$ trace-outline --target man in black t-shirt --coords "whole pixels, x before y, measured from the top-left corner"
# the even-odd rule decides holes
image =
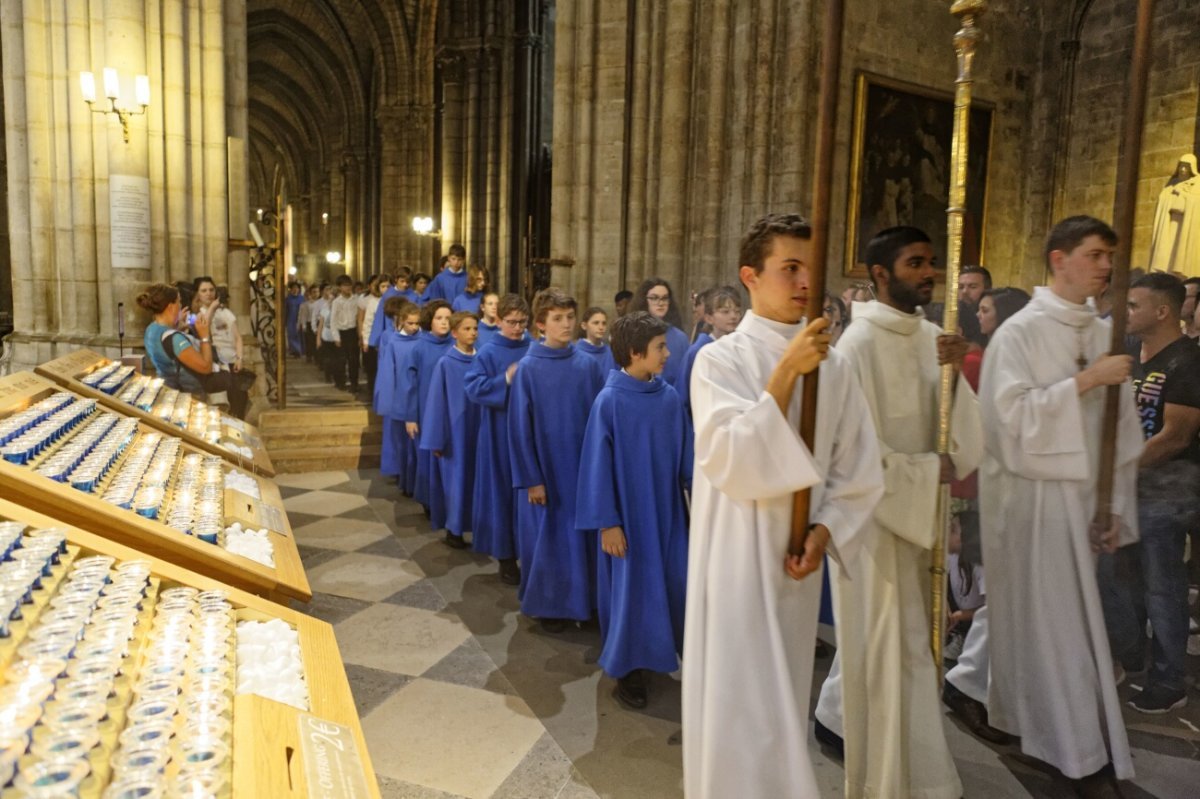
[[[1180,316],[1185,294],[1182,282],[1167,273],[1152,273],[1137,280],[1129,290],[1129,332],[1141,341],[1140,353],[1135,353],[1133,387],[1146,442],[1139,464],[1138,507],[1140,542],[1119,551],[1114,558],[1126,568],[1115,567],[1113,559],[1104,559],[1100,565],[1107,622],[1114,654],[1127,671],[1141,671],[1145,662],[1145,621],[1149,619],[1153,632],[1150,669],[1144,690],[1128,704],[1143,713],[1165,713],[1186,705],[1185,663],[1189,622],[1187,569],[1184,560],[1186,534],[1197,519],[1196,509],[1200,500],[1200,349],[1181,332]]]

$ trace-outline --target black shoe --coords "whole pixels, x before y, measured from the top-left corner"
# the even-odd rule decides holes
[[[566,630],[567,624],[567,620],[560,618],[542,618],[539,621],[543,631],[553,634],[561,634]]]
[[[449,531],[448,530],[444,539],[444,543],[451,548],[461,550],[466,549],[469,545],[461,535],[457,535]]]
[[[1109,764],[1094,774],[1074,781],[1078,795],[1083,799],[1123,799],[1124,795],[1119,786],[1113,767]]]
[[[1187,694],[1185,690],[1172,690],[1159,685],[1150,685],[1126,704],[1141,713],[1150,714],[1164,714],[1185,707],[1187,703]]]
[[[943,691],[942,700],[950,709],[968,728],[973,734],[986,741],[1000,745],[1011,744],[1014,740],[1012,736],[989,725],[986,706],[963,693],[947,681]]]
[[[845,756],[844,751],[844,742],[843,738],[835,733],[824,725],[818,720],[814,719],[814,735],[817,741],[836,755],[837,759],[844,761]]]
[[[621,704],[631,709],[644,709],[648,702],[648,694],[644,675],[641,669],[635,669],[624,677],[618,679],[615,696]]]
[[[507,558],[499,560],[499,577],[502,583],[514,586],[520,586],[521,574],[516,558]]]

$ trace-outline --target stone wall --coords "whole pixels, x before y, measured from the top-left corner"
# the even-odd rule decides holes
[[[1085,213],[1111,220],[1122,122],[1127,95],[1127,83],[1134,33],[1136,4],[1119,0],[1095,0],[1082,26],[1073,103],[1074,119],[1058,206],[1062,214]],[[1148,260],[1156,201],[1182,154],[1200,151],[1200,5],[1194,0],[1158,0],[1154,19],[1152,71],[1149,84],[1135,221],[1132,264],[1144,266]],[[1200,275],[1200,252],[1188,270],[1190,274]]]

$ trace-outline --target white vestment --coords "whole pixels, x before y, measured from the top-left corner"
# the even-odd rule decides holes
[[[1116,688],[1088,531],[1094,511],[1105,390],[1099,387],[1079,396],[1075,381],[1081,356],[1090,364],[1110,350],[1110,323],[1097,318],[1092,307],[1067,302],[1047,288],[1037,288],[1033,300],[997,330],[983,364],[980,395],[986,436],[986,457],[980,472],[981,522],[988,588],[990,652],[989,721],[993,726],[1021,737],[1023,752],[1052,765],[1073,779],[1097,772],[1112,760],[1118,779],[1131,779],[1133,770]],[[1122,385],[1113,510],[1122,520],[1122,545],[1137,538],[1136,493],[1137,461],[1143,446],[1131,389]]]
[[[985,604],[976,611],[970,628],[965,639],[962,651],[956,665],[946,673],[945,679],[958,690],[970,698],[986,706],[988,698],[989,666],[988,606]]]
[[[818,718],[836,731],[826,715],[841,691],[842,731],[845,743],[846,797],[958,799],[963,791],[944,735],[935,666],[930,649],[930,554],[937,530],[940,459],[936,452],[939,374],[936,340],[942,331],[919,314],[906,314],[880,302],[854,303],[851,323],[837,345],[860,381],[878,435],[886,491],[865,531],[864,546],[852,580],[833,567],[838,646],[834,678],[822,688]],[[966,379],[959,378],[952,418],[952,456],[959,476],[974,471],[983,452],[977,400]]]
[[[1200,176],[1195,176],[1187,180],[1165,187],[1160,194],[1156,207],[1149,261],[1150,271],[1178,271],[1190,276],[1200,275]],[[1188,154],[1180,160],[1189,164],[1194,175],[1198,169],[1196,156]]]
[[[844,360],[834,351],[820,367],[815,454],[804,445],[798,433],[803,380],[797,381],[786,418],[764,387],[791,339],[804,325],[784,325],[747,313],[736,331],[701,349],[689,384],[695,427],[695,462],[689,556],[688,597],[682,670],[682,707],[685,792],[689,799],[782,799],[819,796],[807,750],[809,697],[822,581],[820,571],[795,582],[784,571],[795,491],[812,487],[810,520],[830,529],[829,554],[849,565],[860,543],[859,532],[883,490],[875,435],[862,394]]]

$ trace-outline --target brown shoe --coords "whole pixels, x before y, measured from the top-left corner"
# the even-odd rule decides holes
[[[947,681],[943,691],[943,701],[974,735],[986,741],[999,745],[1007,745],[1013,743],[1015,739],[1010,735],[989,725],[987,710],[983,704],[961,692]]]
[[[1081,799],[1124,799],[1124,795],[1120,788],[1111,763],[1096,773],[1075,781],[1076,789]]]

